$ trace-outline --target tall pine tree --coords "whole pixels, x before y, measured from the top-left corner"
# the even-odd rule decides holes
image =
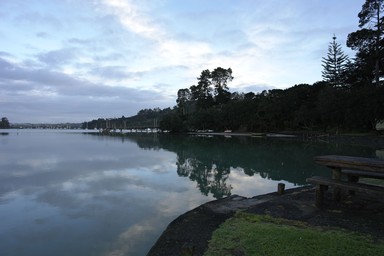
[[[324,69],[322,72],[322,76],[325,81],[335,86],[340,86],[344,85],[345,81],[345,72],[347,68],[347,65],[349,61],[348,56],[344,54],[340,45],[336,41],[336,35],[333,36],[333,41],[329,44],[327,56],[322,58],[322,65]]]

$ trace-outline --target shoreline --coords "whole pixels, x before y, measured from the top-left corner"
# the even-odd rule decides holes
[[[299,132],[295,131],[291,132],[283,132],[285,131],[273,133],[274,132],[262,133],[240,132],[191,132],[185,133],[189,135],[204,136],[245,136],[257,138],[267,138],[275,139],[273,138],[286,139],[296,139],[300,140],[327,143],[331,143],[356,144],[366,146],[382,147],[384,150],[384,136],[376,134],[332,134],[315,132],[311,133]]]
[[[211,201],[201,205],[181,215],[171,222],[158,239],[147,254],[148,256],[183,255],[203,255],[208,247],[208,243],[213,232],[220,227],[223,222],[232,217],[239,210],[254,214],[269,215],[275,217],[306,222],[309,226],[319,227],[336,228],[359,233],[371,236],[375,239],[384,239],[384,198],[372,198],[365,194],[360,194],[352,196],[346,195],[341,202],[336,202],[332,200],[332,194],[329,190],[325,194],[325,203],[324,208],[317,208],[314,203],[315,197],[315,190],[313,186],[305,186],[303,187],[288,189],[282,196],[277,192],[270,193],[249,198],[233,195],[226,198]]]

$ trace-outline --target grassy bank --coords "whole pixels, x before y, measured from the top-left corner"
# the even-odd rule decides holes
[[[228,220],[218,229],[214,232],[205,256],[228,255],[384,255],[384,241],[375,241],[369,237],[365,236],[361,234],[348,232],[340,229],[328,229],[309,226],[302,222],[276,218],[268,216],[251,214],[239,212],[232,218]]]

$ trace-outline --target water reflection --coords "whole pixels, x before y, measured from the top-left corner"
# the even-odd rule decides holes
[[[339,154],[374,157],[377,153],[374,148],[364,147],[356,145],[348,145],[325,143],[304,142],[299,140],[289,139],[238,137],[208,136],[174,136],[158,134],[132,134],[122,135],[121,140],[128,140],[136,143],[141,148],[147,150],[157,150],[164,149],[177,154],[177,174],[182,177],[187,177],[196,184],[201,193],[205,195],[212,194],[216,199],[231,195],[233,185],[227,181],[234,169],[242,172],[248,176],[259,176],[265,180],[284,181],[288,182],[295,186],[305,185],[307,177],[318,175],[330,175],[329,171],[324,173],[324,167],[314,165],[313,158],[318,155],[327,154]]]
[[[288,187],[305,184],[305,178],[324,171],[312,163],[313,156],[326,153],[372,156],[376,154],[375,149],[353,146],[305,143],[290,140],[260,139],[245,137],[226,138],[219,136],[207,137],[185,136],[174,136],[158,134],[130,134],[123,136],[108,136],[62,131],[10,131],[8,136],[0,136],[0,219],[5,221],[0,221],[0,255],[30,255],[145,255],[169,222],[181,214],[205,202],[234,193],[246,196],[252,196],[275,191],[277,182],[284,181]]]
[[[14,132],[1,141],[0,154],[0,219],[7,220],[0,222],[0,255],[144,255],[168,223],[176,216],[210,199],[203,199],[187,181],[183,182],[176,174],[176,157],[174,153],[163,150],[140,150],[135,142],[126,139],[121,143],[122,138],[92,136],[46,131],[21,131],[17,136]]]

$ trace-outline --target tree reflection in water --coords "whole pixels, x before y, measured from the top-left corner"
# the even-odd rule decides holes
[[[220,198],[231,195],[231,185],[227,185],[226,182],[229,176],[230,172],[230,168],[220,169],[216,164],[212,163],[207,165],[206,163],[202,162],[197,159],[189,158],[185,159],[178,156],[177,167],[177,172],[179,176],[189,177],[193,181],[197,181],[198,187],[202,194],[207,195],[210,193],[216,198]]]
[[[371,157],[375,155],[375,149],[356,145],[340,145],[329,143],[306,142],[301,140],[269,138],[254,138],[246,136],[242,136],[227,138],[223,136],[189,136],[162,134],[148,134],[131,133],[122,135],[124,139],[136,142],[140,148],[148,150],[167,150],[177,154],[177,174],[182,177],[187,177],[192,181],[196,182],[201,193],[205,195],[212,194],[216,199],[231,195],[232,185],[227,183],[231,169],[241,170],[248,176],[258,175],[265,179],[279,181],[283,180],[296,185],[305,185],[307,177],[318,175],[327,175],[331,172],[324,172],[324,167],[318,166],[313,163],[313,158],[318,155],[329,154],[338,154],[364,156]]]

